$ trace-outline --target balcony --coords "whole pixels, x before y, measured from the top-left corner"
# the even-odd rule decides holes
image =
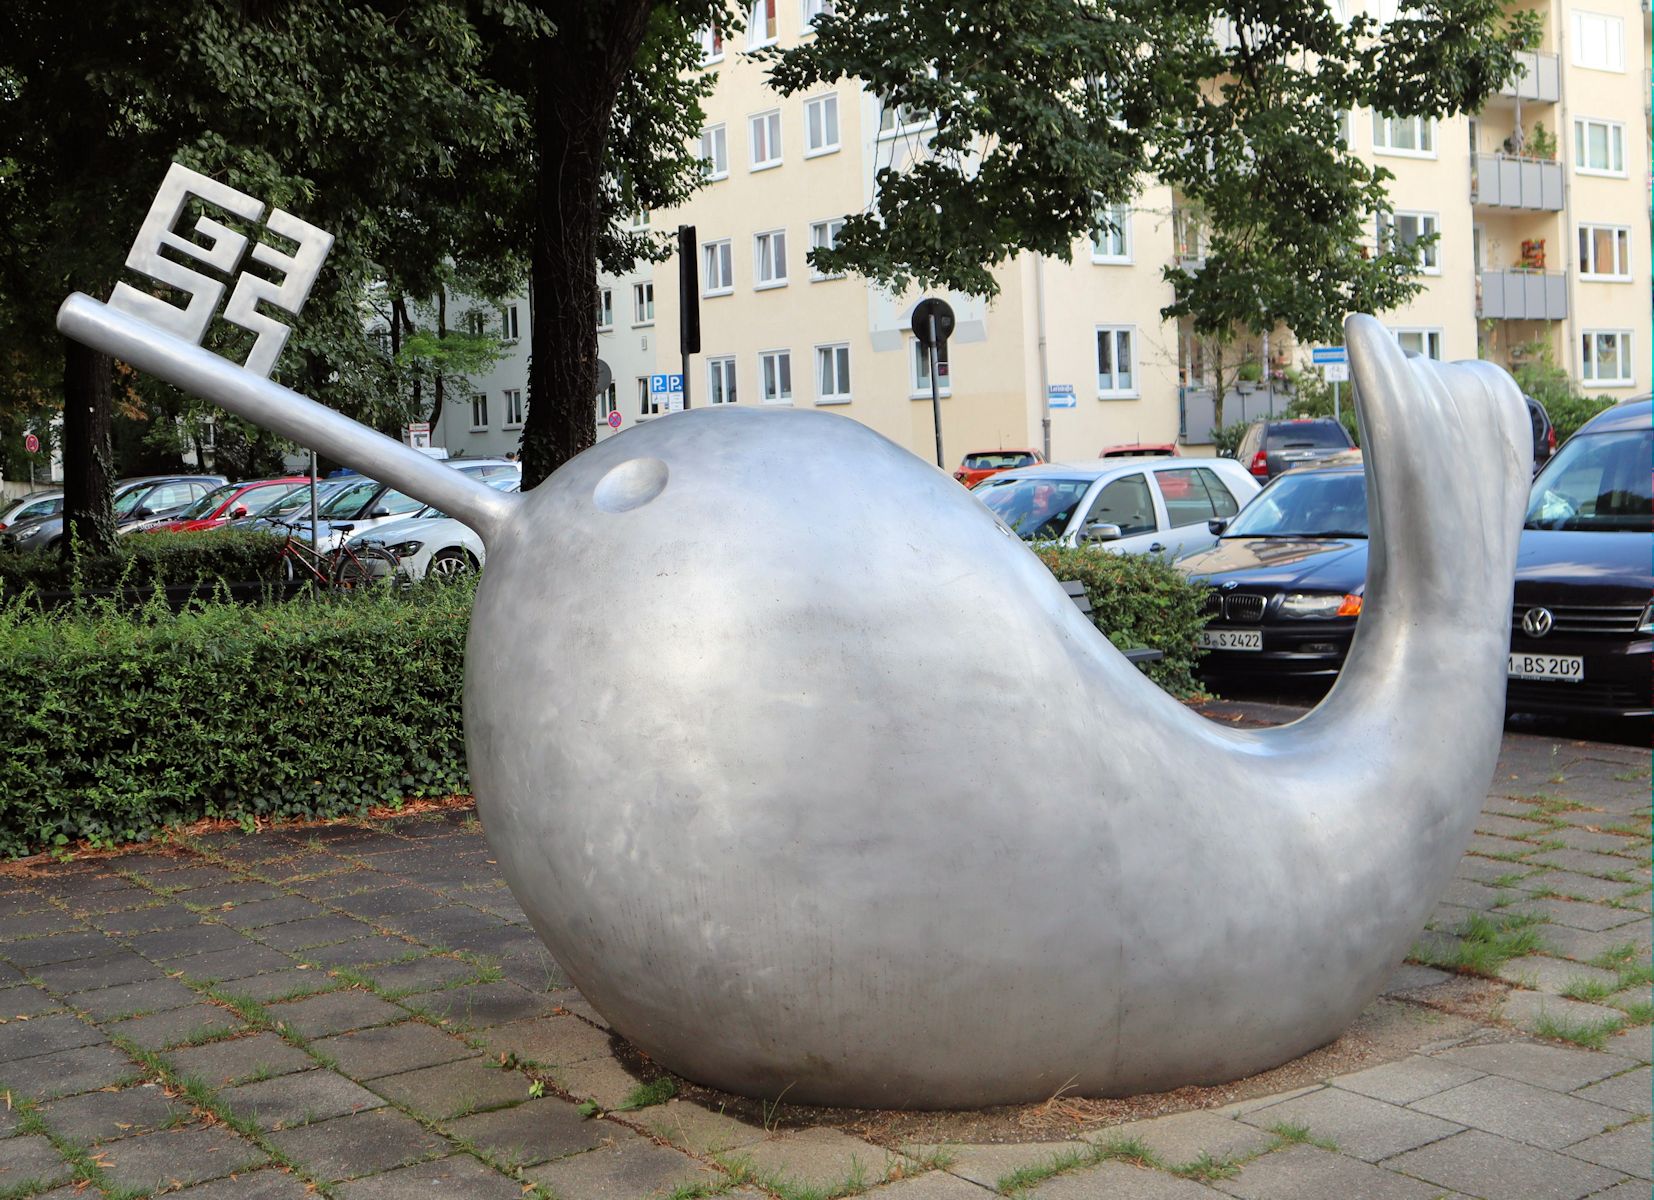
[[[1497,95],[1503,99],[1535,103],[1557,103],[1560,97],[1559,78],[1559,60],[1557,54],[1529,51],[1519,53],[1517,57],[1523,68],[1522,74],[1500,89]]]
[[[1511,157],[1506,154],[1478,154],[1472,155],[1471,203],[1479,207],[1558,212],[1562,210],[1564,178],[1562,164],[1552,161]]]
[[[1563,273],[1514,270],[1486,270],[1479,274],[1477,282],[1477,316],[1481,318],[1511,320],[1561,320],[1567,317],[1567,296],[1566,277]]]

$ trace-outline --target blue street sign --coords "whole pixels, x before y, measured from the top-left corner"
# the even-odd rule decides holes
[[[683,390],[683,376],[679,374],[663,374],[653,374],[649,377],[650,381],[649,390],[652,395],[681,394]]]
[[[1321,347],[1312,349],[1312,364],[1319,365],[1345,363],[1347,359],[1345,347],[1341,346],[1334,347]]]
[[[667,376],[667,391],[671,394],[681,394],[683,390],[683,384],[684,380],[682,374],[673,374]]]
[[[1053,384],[1048,386],[1048,407],[1053,408],[1076,408],[1076,399],[1074,386],[1070,384]]]

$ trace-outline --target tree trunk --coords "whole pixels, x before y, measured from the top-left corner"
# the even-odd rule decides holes
[[[113,358],[72,340],[64,339],[64,391],[63,454],[65,489],[63,553],[105,553],[114,550],[116,537],[113,513],[113,452],[111,432],[113,404]]]
[[[440,369],[435,372],[433,383],[434,401],[428,420],[429,429],[433,434],[445,408],[444,375]],[[438,340],[440,344],[446,335],[446,292],[444,288],[438,290],[437,297]]]
[[[1214,338],[1212,344],[1215,367],[1214,394],[1214,409],[1213,424],[1215,430],[1223,428],[1225,379],[1224,375],[1225,364],[1224,345],[1219,339]]]

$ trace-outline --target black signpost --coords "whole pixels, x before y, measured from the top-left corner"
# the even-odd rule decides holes
[[[941,425],[939,397],[940,378],[946,375],[948,370],[947,339],[955,327],[954,312],[946,301],[939,298],[926,298],[914,308],[911,325],[914,335],[929,354],[930,381],[936,444],[936,458],[938,467],[946,470]]]
[[[678,228],[680,344],[683,385],[682,389],[683,407],[686,411],[690,406],[690,384],[689,357],[701,351],[700,333],[698,263],[696,248],[696,227],[681,224]]]

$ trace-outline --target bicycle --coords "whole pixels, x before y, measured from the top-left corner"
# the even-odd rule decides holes
[[[300,567],[316,582],[336,592],[355,591],[391,583],[397,576],[400,565],[399,558],[388,549],[377,545],[351,546],[348,540],[354,524],[333,524],[330,528],[346,537],[337,550],[324,552],[295,536],[302,524],[277,519],[275,523],[286,529],[286,537],[280,552],[285,580],[290,583],[298,579]]]

